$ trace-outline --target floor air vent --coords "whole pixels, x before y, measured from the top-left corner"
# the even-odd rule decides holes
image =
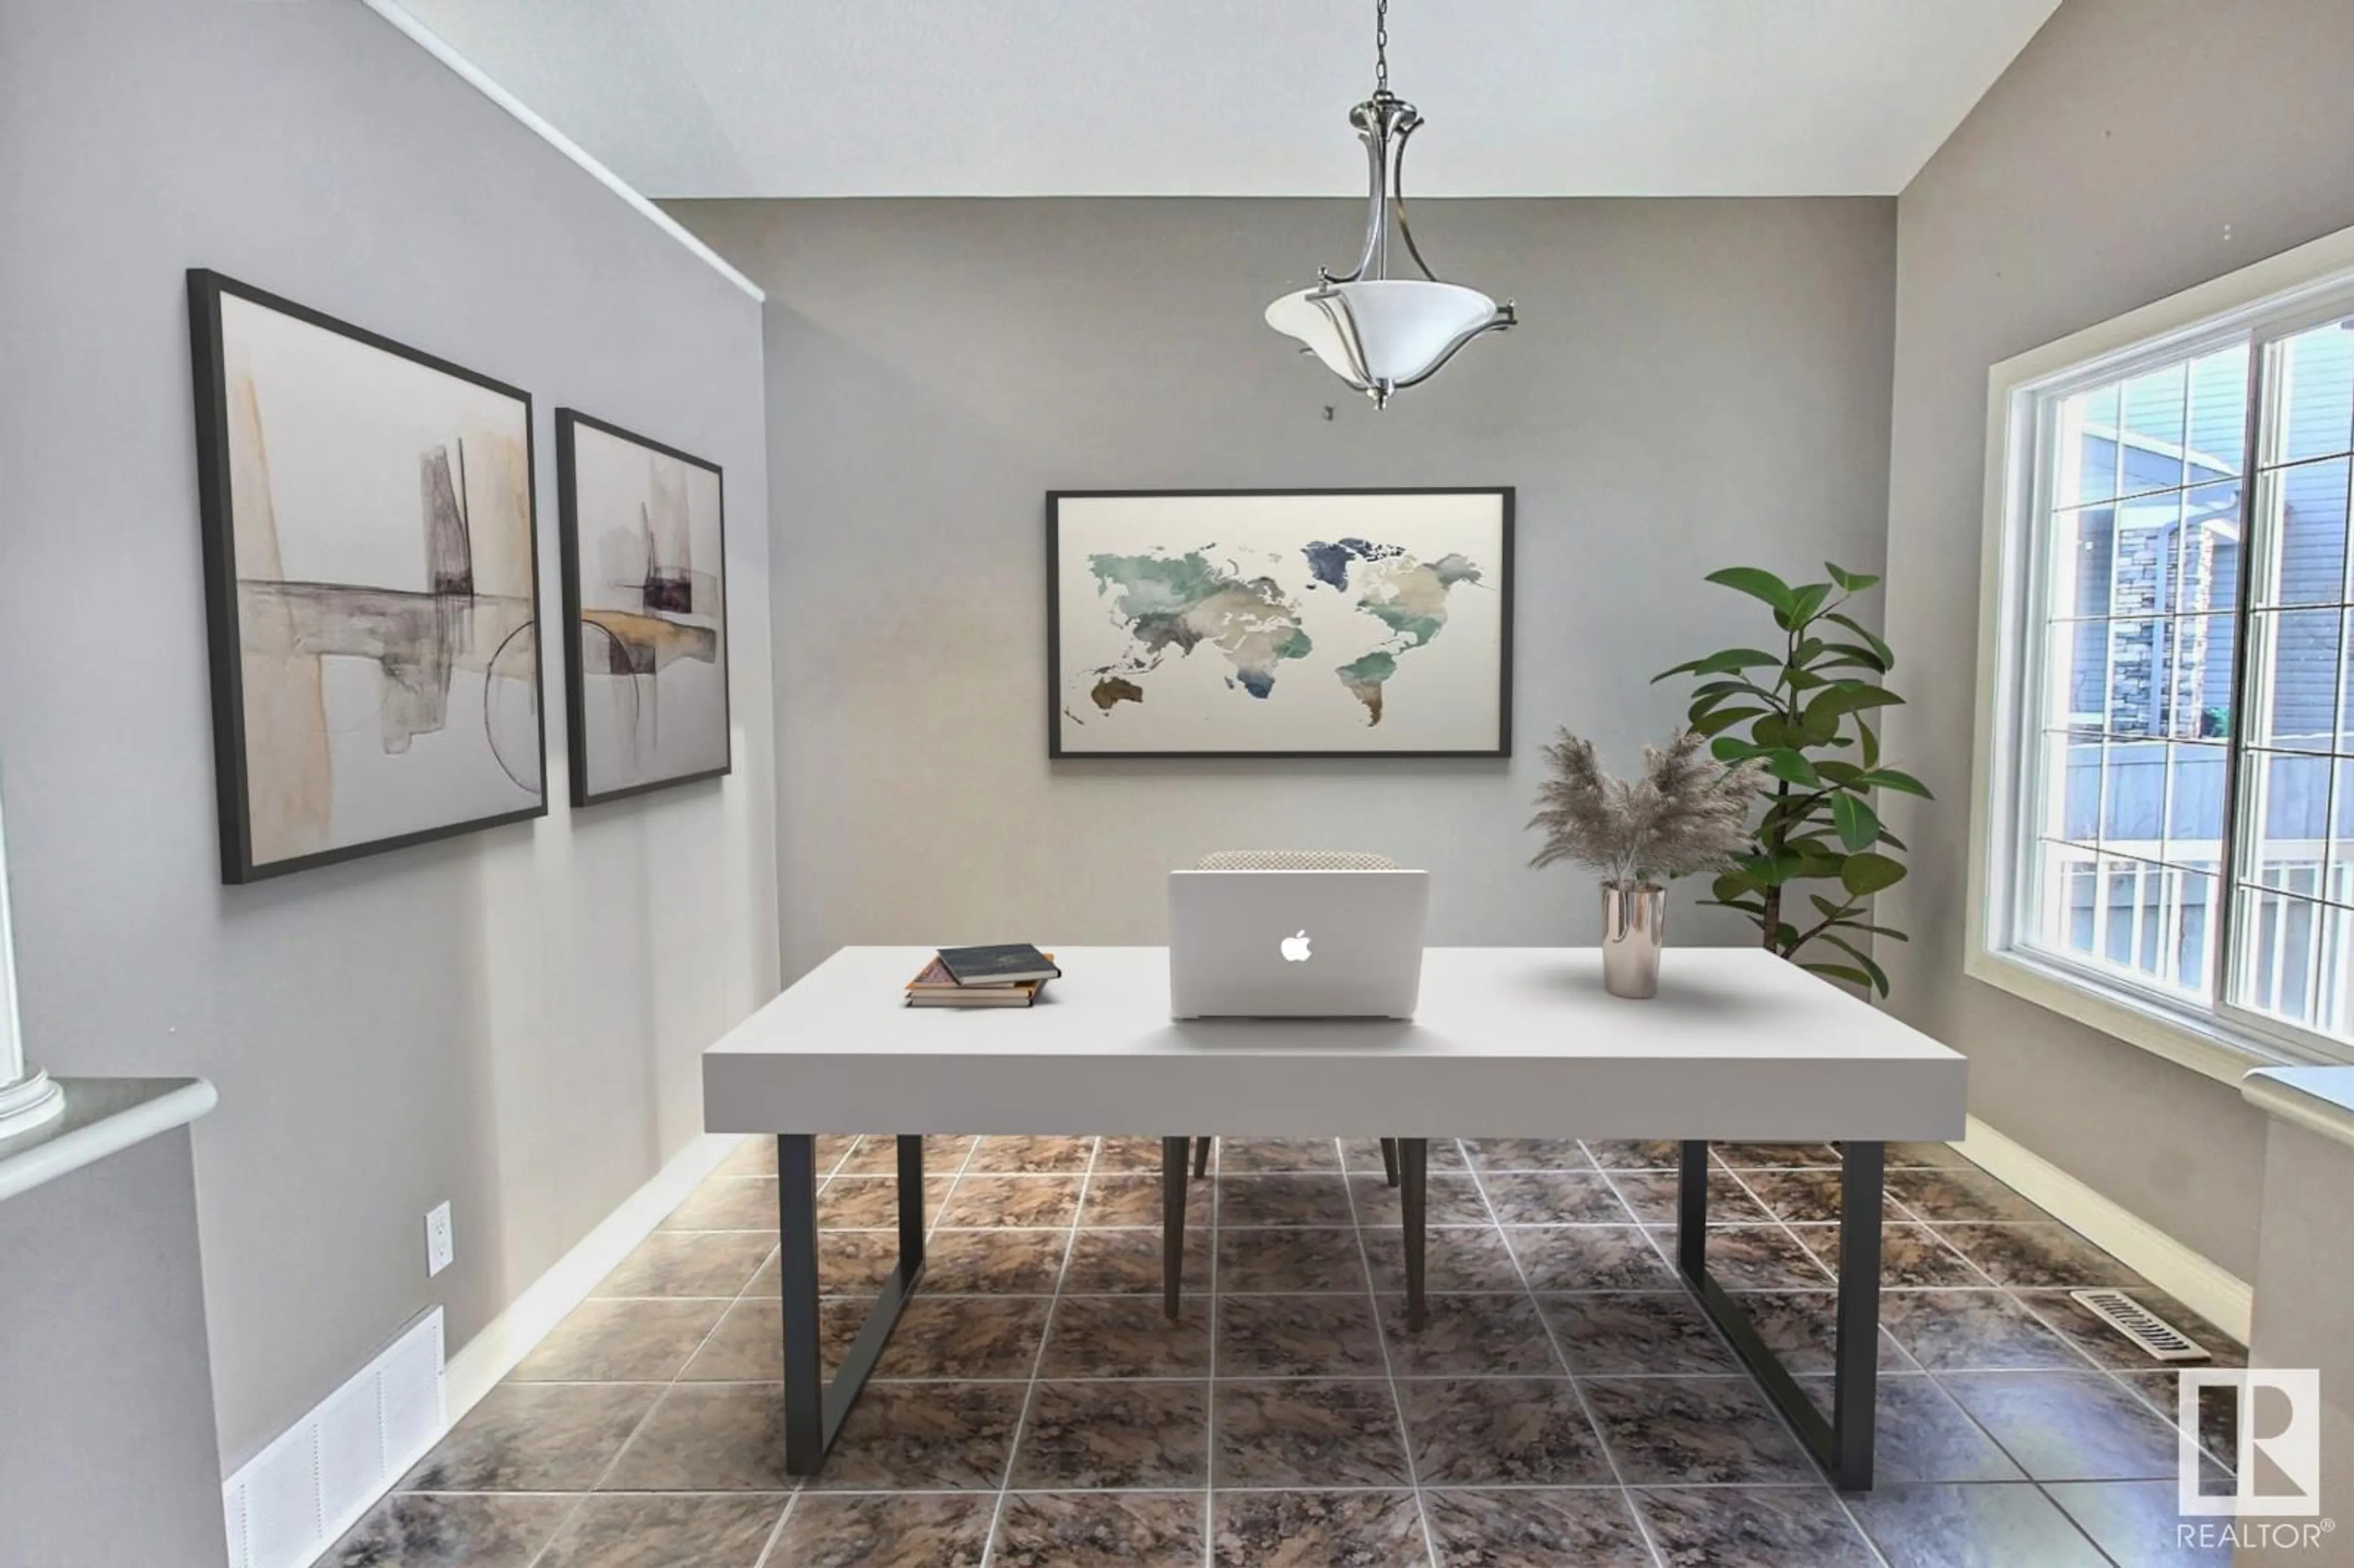
[[[2069,1293],[2073,1299],[2110,1325],[2155,1360],[2169,1362],[2203,1361],[2210,1359],[2209,1351],[2141,1305],[2122,1289],[2075,1289]]]

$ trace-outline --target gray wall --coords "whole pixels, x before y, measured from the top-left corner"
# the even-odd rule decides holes
[[[1472,346],[1437,379],[1378,414],[1262,324],[1265,302],[1352,251],[1362,207],[1334,200],[686,202],[673,208],[767,289],[786,969],[798,972],[840,943],[1021,937],[1056,942],[1157,941],[1164,925],[1162,873],[1217,846],[1368,846],[1435,869],[1433,937],[1448,942],[1591,941],[1599,927],[1590,876],[1524,869],[1538,745],[1563,723],[1595,735],[1621,770],[1681,715],[1680,688],[1646,684],[1653,673],[1767,623],[1700,577],[1733,562],[1812,572],[1825,557],[1876,570],[1882,546],[1893,229],[1888,200],[1417,203],[1419,235],[1447,273],[1518,297],[1526,326]],[[1519,488],[1515,758],[1505,761],[1128,762],[1046,760],[1042,493],[1051,487],[1231,486],[1513,484]],[[1678,917],[1679,940],[1738,938],[1745,928],[1714,912]]]
[[[2354,164],[2327,129],[2344,121],[2344,63],[2354,52],[2354,9],[2337,0],[2067,0],[1902,196],[1899,205],[1898,324],[1888,554],[1901,683],[1913,703],[1889,725],[1893,755],[1936,789],[1935,806],[1898,802],[1891,824],[1915,847],[1915,876],[1882,901],[1882,915],[1914,933],[1910,947],[1882,944],[1902,1013],[1970,1055],[1976,1114],[2244,1279],[2253,1277],[2264,1126],[2234,1090],[1962,977],[1988,370],[2001,359],[2354,222]]]
[[[27,1034],[35,1059],[72,1074],[207,1075],[222,1100],[195,1136],[223,1458],[232,1467],[337,1383],[417,1310],[440,1301],[457,1347],[700,1128],[697,1051],[769,993],[776,971],[760,323],[756,303],[353,0],[292,5],[213,0],[0,1],[0,515],[1,728]],[[572,815],[563,806],[561,681],[546,680],[554,809],[549,819],[241,889],[217,875],[183,269],[211,266],[525,387],[536,396],[539,545],[551,614],[557,578],[553,408],[568,403],[710,457],[728,471],[737,774],[728,780]],[[459,1262],[427,1282],[420,1216],[440,1199],[454,1200]]]

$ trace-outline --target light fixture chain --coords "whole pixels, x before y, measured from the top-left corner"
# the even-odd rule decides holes
[[[1386,25],[1389,0],[1376,0],[1377,11],[1376,39],[1376,91],[1386,92],[1388,85],[1389,75],[1386,53],[1388,36]]]

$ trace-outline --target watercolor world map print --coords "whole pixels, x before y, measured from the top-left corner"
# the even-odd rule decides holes
[[[1500,753],[1508,748],[1506,715],[1510,599],[1510,492],[1060,495],[1054,498],[1055,754]]]

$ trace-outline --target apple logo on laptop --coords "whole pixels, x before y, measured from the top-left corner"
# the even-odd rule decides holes
[[[1280,945],[1281,955],[1287,962],[1306,962],[1311,959],[1310,939],[1303,928],[1293,937],[1283,939]]]

